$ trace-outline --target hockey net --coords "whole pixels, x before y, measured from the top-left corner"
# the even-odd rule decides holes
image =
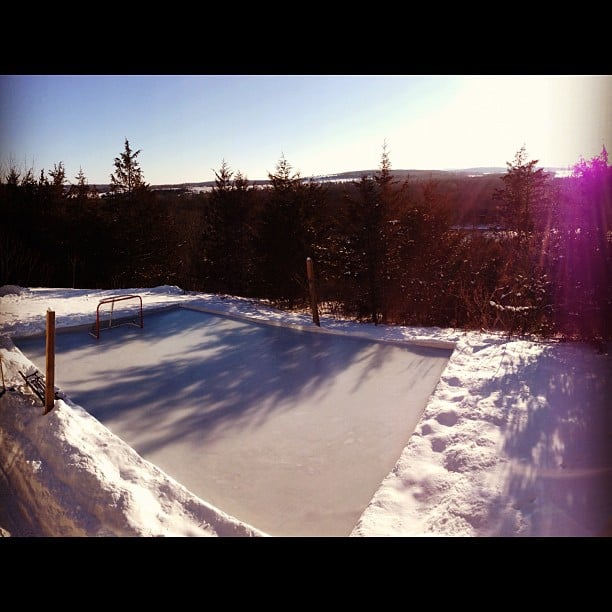
[[[121,326],[130,325],[143,328],[143,319],[142,298],[138,295],[122,295],[105,298],[99,302],[96,311],[96,320],[91,329],[90,333],[94,338],[99,339],[101,332],[107,330]]]

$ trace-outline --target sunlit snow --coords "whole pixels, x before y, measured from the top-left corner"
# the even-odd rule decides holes
[[[447,329],[376,326],[323,317],[321,329],[384,341],[431,340],[453,343],[455,348],[408,440],[398,447],[397,456],[349,531],[354,536],[462,535],[467,536],[593,536],[610,534],[612,511],[612,461],[608,450],[612,432],[609,398],[612,390],[611,357],[587,345],[504,338],[498,335]],[[87,405],[63,394],[49,414],[43,417],[41,401],[29,391],[19,373],[35,365],[15,346],[17,337],[44,332],[47,308],[55,310],[58,329],[92,323],[98,301],[119,291],[5,288],[0,288],[0,354],[6,390],[0,399],[0,525],[4,535],[105,536],[197,535],[238,536],[266,535],[271,531],[237,516],[223,506],[222,496],[210,499],[141,454],[89,413]],[[146,315],[159,306],[189,305],[275,324],[313,327],[308,314],[281,312],[254,301],[187,292],[169,286],[123,291],[142,295]],[[271,366],[264,361],[217,385],[227,389],[228,398],[256,397],[258,377],[265,393],[270,391]],[[314,425],[296,420],[281,399],[275,408],[264,393],[264,403],[285,418],[277,426],[303,429],[314,442],[322,444],[326,435],[337,444],[339,435],[354,442],[365,433],[331,426],[317,437]],[[329,494],[340,498],[351,495],[364,467],[356,460],[353,474],[335,481]],[[138,398],[111,386],[106,395],[105,410],[117,413],[122,402],[131,401],[137,415]],[[326,387],[311,382],[314,372],[309,370],[298,393],[314,395],[324,403]],[[326,365],[350,380],[347,355]],[[181,414],[180,393],[163,406],[168,415]],[[287,507],[285,513],[294,524],[305,523],[297,508]],[[187,354],[180,354],[174,367],[192,368]],[[161,369],[157,387],[174,378]],[[332,402],[341,403],[347,398],[334,388]],[[296,476],[293,482],[303,496],[306,484]],[[274,469],[280,469],[279,448],[274,448]],[[213,362],[232,358],[215,350]],[[227,474],[229,456],[219,458]],[[296,456],[295,443],[284,449]],[[369,390],[369,401],[373,403],[377,392]]]

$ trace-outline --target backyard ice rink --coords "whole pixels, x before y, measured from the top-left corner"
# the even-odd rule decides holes
[[[88,334],[88,328],[57,331],[55,385],[143,456],[199,496],[229,514],[271,535],[348,536],[385,477],[393,469],[415,428],[453,349],[400,342],[386,342],[312,329],[300,329],[181,308],[145,314],[144,329],[123,326],[102,332],[98,341]],[[44,373],[45,339],[41,336],[14,340],[23,353]]]

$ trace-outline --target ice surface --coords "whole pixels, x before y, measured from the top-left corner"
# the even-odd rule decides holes
[[[379,342],[362,338],[326,334],[249,322],[178,308],[164,313],[146,313],[144,329],[125,327],[105,331],[97,341],[83,329],[73,332],[59,331],[56,338],[56,385],[145,457],[201,497],[230,514],[272,535],[348,535],[385,476],[392,470],[412,434],[450,356],[451,350]],[[44,373],[44,338],[15,339],[18,346]]]

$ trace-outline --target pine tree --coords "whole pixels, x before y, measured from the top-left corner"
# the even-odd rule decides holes
[[[114,260],[116,264],[115,270],[111,273],[113,286],[120,287],[133,283],[151,283],[158,282],[157,272],[160,268],[160,261],[165,255],[164,251],[166,240],[171,230],[160,218],[161,214],[159,208],[155,206],[154,194],[146,183],[137,158],[141,150],[133,151],[127,138],[124,144],[124,151],[114,161],[115,171],[111,176],[111,206],[109,210],[112,216],[114,227],[108,246],[115,254]],[[112,206],[112,199],[127,205]]]
[[[69,192],[69,197],[82,201],[88,197],[89,189],[85,175],[81,167],[79,167],[79,171],[75,177],[76,183],[71,185]]]
[[[234,251],[231,239],[233,228],[228,215],[232,205],[231,201],[232,197],[231,188],[233,172],[223,159],[219,171],[213,169],[215,176],[215,184],[207,200],[204,217],[204,227],[202,243],[203,257],[202,270],[207,290],[218,292],[230,292],[231,261]]]
[[[554,280],[556,315],[558,328],[565,334],[589,339],[600,338],[609,339],[612,335],[612,242],[609,237],[612,229],[612,167],[608,165],[608,154],[604,145],[600,154],[588,160],[581,158],[573,167],[571,176],[564,180],[563,197],[553,238],[557,244],[557,249],[550,261],[550,274]]]
[[[548,283],[544,268],[545,257],[541,232],[537,232],[539,218],[547,216],[550,205],[550,194],[549,175],[537,166],[538,160],[528,160],[524,145],[515,155],[513,162],[507,162],[507,173],[501,177],[504,187],[494,192],[493,198],[501,202],[500,216],[505,234],[503,245],[505,251],[504,262],[498,280],[498,285],[490,301],[491,306],[499,311],[499,318],[507,331],[525,333],[538,331],[549,307],[547,292]]]
[[[142,150],[132,151],[129,142],[126,137],[124,148],[124,152],[114,159],[115,172],[111,174],[111,192],[115,195],[125,194],[130,195],[139,190],[147,190],[149,186],[145,183],[143,173],[136,158]]]
[[[98,199],[98,192],[89,185],[83,170],[80,166],[79,171],[75,177],[76,182],[71,184],[66,199],[67,203],[65,219],[62,221],[64,229],[65,244],[64,249],[70,264],[70,277],[73,288],[77,286],[77,273],[80,273],[79,281],[86,283],[86,279],[82,277],[87,268],[88,261],[103,260],[101,254],[103,250],[101,244],[105,242],[105,231],[103,222],[101,218],[102,208],[91,204]],[[96,266],[98,271],[104,266]]]
[[[386,321],[387,309],[385,290],[391,279],[387,258],[389,242],[389,213],[395,194],[392,188],[394,182],[386,143],[384,143],[379,171],[372,177],[365,175],[356,183],[357,197],[350,199],[350,219],[351,226],[347,238],[348,272],[356,284],[355,293],[357,297],[356,308],[359,317],[368,314],[372,322]]]
[[[66,181],[66,175],[64,165],[62,161],[60,161],[59,164],[54,164],[54,169],[47,172],[52,179],[51,184],[51,190],[54,197],[59,198],[63,195],[64,184]]]
[[[493,198],[501,202],[500,216],[505,230],[512,231],[516,233],[520,243],[524,243],[535,230],[537,216],[546,205],[546,192],[549,177],[542,168],[537,168],[538,160],[527,161],[527,155],[525,145],[515,155],[513,162],[507,162],[507,173],[500,178],[504,184],[503,188],[495,190]]]
[[[250,219],[250,195],[247,178],[239,172],[234,173],[224,159],[219,170],[215,171],[215,184],[210,195],[206,218],[207,231],[205,238],[206,263],[205,267],[210,287],[214,290],[243,295],[248,292],[247,274],[250,266],[249,260],[251,245],[248,236],[248,226]]]
[[[276,166],[274,173],[267,173],[272,187],[265,192],[265,204],[262,213],[259,237],[259,257],[262,269],[262,281],[264,293],[275,299],[287,299],[290,307],[302,292],[300,287],[307,254],[304,237],[302,214],[302,181],[299,172],[294,172],[290,163],[282,155]]]

